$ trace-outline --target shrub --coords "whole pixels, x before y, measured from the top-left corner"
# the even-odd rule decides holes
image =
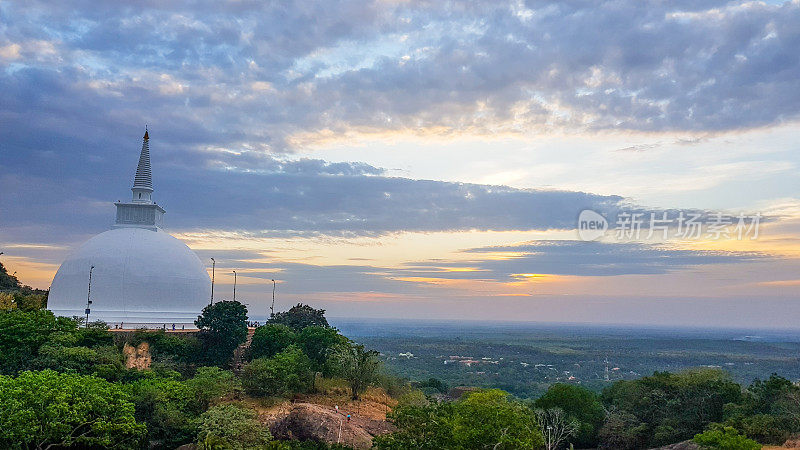
[[[263,448],[271,439],[270,433],[257,419],[254,411],[232,404],[214,406],[201,415],[199,420],[200,424],[196,441],[202,449],[222,449],[241,450]]]
[[[311,385],[313,373],[310,359],[297,346],[291,346],[271,358],[259,358],[246,365],[242,377],[242,383],[245,390],[250,394],[256,396],[284,396],[307,391]]]
[[[203,410],[207,409],[214,399],[218,399],[230,394],[238,393],[241,389],[240,380],[234,376],[232,372],[215,367],[201,367],[197,369],[194,377],[185,381],[186,385],[193,394],[199,409]]]
[[[708,430],[694,437],[694,442],[705,448],[716,450],[756,450],[761,449],[761,445],[743,435],[738,433],[738,431],[731,427],[724,427],[714,423]]]

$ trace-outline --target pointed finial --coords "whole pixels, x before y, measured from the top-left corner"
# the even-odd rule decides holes
[[[149,140],[148,130],[147,129],[147,124],[146,127],[146,131],[144,135],[143,139],[148,140]]]

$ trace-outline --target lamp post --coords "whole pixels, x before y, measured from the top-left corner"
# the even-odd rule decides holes
[[[213,260],[212,261],[212,277],[211,296],[211,303],[213,306],[214,292],[214,288],[215,268],[215,260],[213,257],[209,259]]]
[[[86,318],[85,327],[88,328],[90,309],[90,304],[91,306],[92,302],[90,299],[91,292],[92,272],[95,267],[93,264],[90,268],[88,284],[87,301],[87,305],[85,310]]]
[[[236,301],[236,279],[237,275],[235,269],[233,272],[234,276],[233,295],[233,301]]]
[[[270,316],[271,318],[274,317],[274,311],[275,295],[276,283],[274,279],[272,279],[273,285],[272,302],[270,310],[271,311]]]

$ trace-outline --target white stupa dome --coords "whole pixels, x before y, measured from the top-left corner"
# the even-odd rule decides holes
[[[92,274],[90,320],[102,320],[112,325],[118,323],[168,325],[174,323],[191,324],[209,302],[211,289],[209,276],[197,255],[181,241],[163,231],[129,227],[110,230],[93,237],[81,246],[63,262],[53,280],[48,301],[48,308],[58,316],[84,316],[87,300],[89,270],[93,266]]]
[[[204,266],[196,254],[181,241],[161,230],[160,225],[164,210],[151,200],[152,188],[148,138],[146,133],[133,188],[133,201],[129,203],[117,203],[117,218],[115,228],[89,239],[62,263],[53,280],[48,299],[48,309],[61,316],[85,316],[87,300],[91,300],[89,321],[102,320],[112,326],[122,323],[125,328],[138,327],[184,326],[194,328],[193,322],[211,299],[211,281]],[[91,270],[91,292],[88,291]]]

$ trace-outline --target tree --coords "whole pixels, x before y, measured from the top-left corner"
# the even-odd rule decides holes
[[[268,324],[283,324],[288,326],[298,332],[309,326],[316,326],[329,328],[330,326],[324,316],[325,309],[315,309],[308,305],[299,303],[287,311],[277,313],[267,321]]]
[[[199,429],[196,442],[203,449],[212,449],[221,448],[235,450],[242,450],[262,448],[272,439],[268,430],[258,420],[254,411],[232,404],[214,406],[201,415]]]
[[[87,448],[97,447],[108,448],[137,448],[145,432],[145,426],[136,422],[134,416],[134,406],[120,387],[97,377],[60,373],[50,370],[36,372],[24,371],[17,377],[0,376],[0,448],[32,448],[41,449],[70,447]]]
[[[90,322],[87,327],[77,328],[77,333],[75,345],[85,347],[96,347],[113,345],[113,336],[109,330],[109,326],[104,322],[100,321]]]
[[[579,423],[575,420],[567,416],[561,408],[555,408],[543,409],[539,408],[535,410],[538,427],[543,436],[546,450],[554,450],[558,448],[576,434],[579,428]]]
[[[396,432],[374,438],[374,447],[380,450],[413,448],[422,449],[539,449],[544,443],[535,421],[535,417],[530,409],[510,398],[506,392],[498,390],[476,391],[460,401],[422,406],[406,406],[398,408],[389,415],[397,430]]]
[[[762,443],[783,444],[791,435],[800,431],[800,388],[787,379],[773,374],[766,380],[756,379],[745,391],[740,403],[726,405],[724,425],[732,427],[744,433],[748,437]]]
[[[712,369],[697,369],[674,374],[666,372],[656,372],[651,376],[629,381],[618,381],[603,391],[602,398],[608,407],[634,415],[646,430],[647,439],[643,445],[654,447],[689,439],[701,432],[710,422],[722,422],[726,404],[741,401],[741,386],[731,380],[729,375],[723,371]]]
[[[316,370],[322,370],[331,349],[339,345],[344,345],[348,343],[348,339],[340,334],[335,328],[329,328],[317,326],[310,326],[303,329],[297,336],[297,342],[314,364]]]
[[[160,449],[173,449],[181,445],[192,442],[196,435],[197,429],[196,419],[203,412],[196,400],[197,396],[185,383],[175,379],[180,375],[176,373],[175,378],[161,377],[152,375],[125,385],[126,389],[135,405],[136,420],[147,424],[147,436],[151,446]]]
[[[332,353],[331,358],[335,372],[346,380],[350,385],[352,399],[358,400],[360,396],[373,381],[377,374],[380,367],[380,362],[378,358],[378,352],[371,350],[366,350],[363,345],[350,344],[337,347]]]
[[[756,442],[739,433],[736,429],[715,424],[710,426],[708,430],[694,437],[694,442],[705,448],[716,450],[759,450],[762,446]]]
[[[224,365],[228,363],[235,349],[247,339],[247,308],[242,304],[236,301],[221,301],[205,307],[195,323],[201,331],[201,340],[204,345],[205,355],[208,362],[214,365]]]
[[[269,358],[282,351],[291,345],[297,343],[297,336],[294,330],[287,325],[275,323],[271,323],[257,328],[254,333],[250,347],[249,352],[250,359],[253,359],[265,357]]]
[[[16,310],[0,311],[0,373],[7,374],[14,374],[21,370],[27,369],[38,355],[40,348],[51,339],[60,335],[73,335],[77,329],[76,321],[61,317],[56,318],[52,312],[44,310],[28,311]]]
[[[91,348],[80,346],[68,346],[54,345],[49,343],[39,348],[39,354],[31,364],[37,369],[50,369],[58,371],[66,371],[83,374],[93,374],[110,381],[114,381],[120,378],[125,371],[122,356],[116,347],[111,346]]]
[[[7,270],[1,262],[0,264],[0,290],[17,290],[21,288],[19,281],[16,276],[10,275],[8,274]]]
[[[599,448],[613,450],[632,450],[644,447],[648,437],[648,427],[632,414],[622,411],[613,411],[608,414],[603,425],[599,431],[598,436],[600,444]]]
[[[427,380],[418,383],[418,387],[423,390],[426,394],[437,393],[446,394],[448,391],[448,385],[441,380],[437,378],[432,377]]]
[[[250,394],[256,396],[284,396],[307,391],[310,387],[313,374],[311,362],[299,347],[293,345],[271,358],[259,358],[246,365],[242,377],[242,383],[245,390]]]
[[[578,429],[571,440],[578,448],[587,448],[597,446],[597,432],[602,425],[605,417],[605,410],[597,395],[584,387],[562,383],[557,383],[550,386],[544,395],[535,401],[535,406],[542,409],[561,408],[568,419],[578,421]]]

